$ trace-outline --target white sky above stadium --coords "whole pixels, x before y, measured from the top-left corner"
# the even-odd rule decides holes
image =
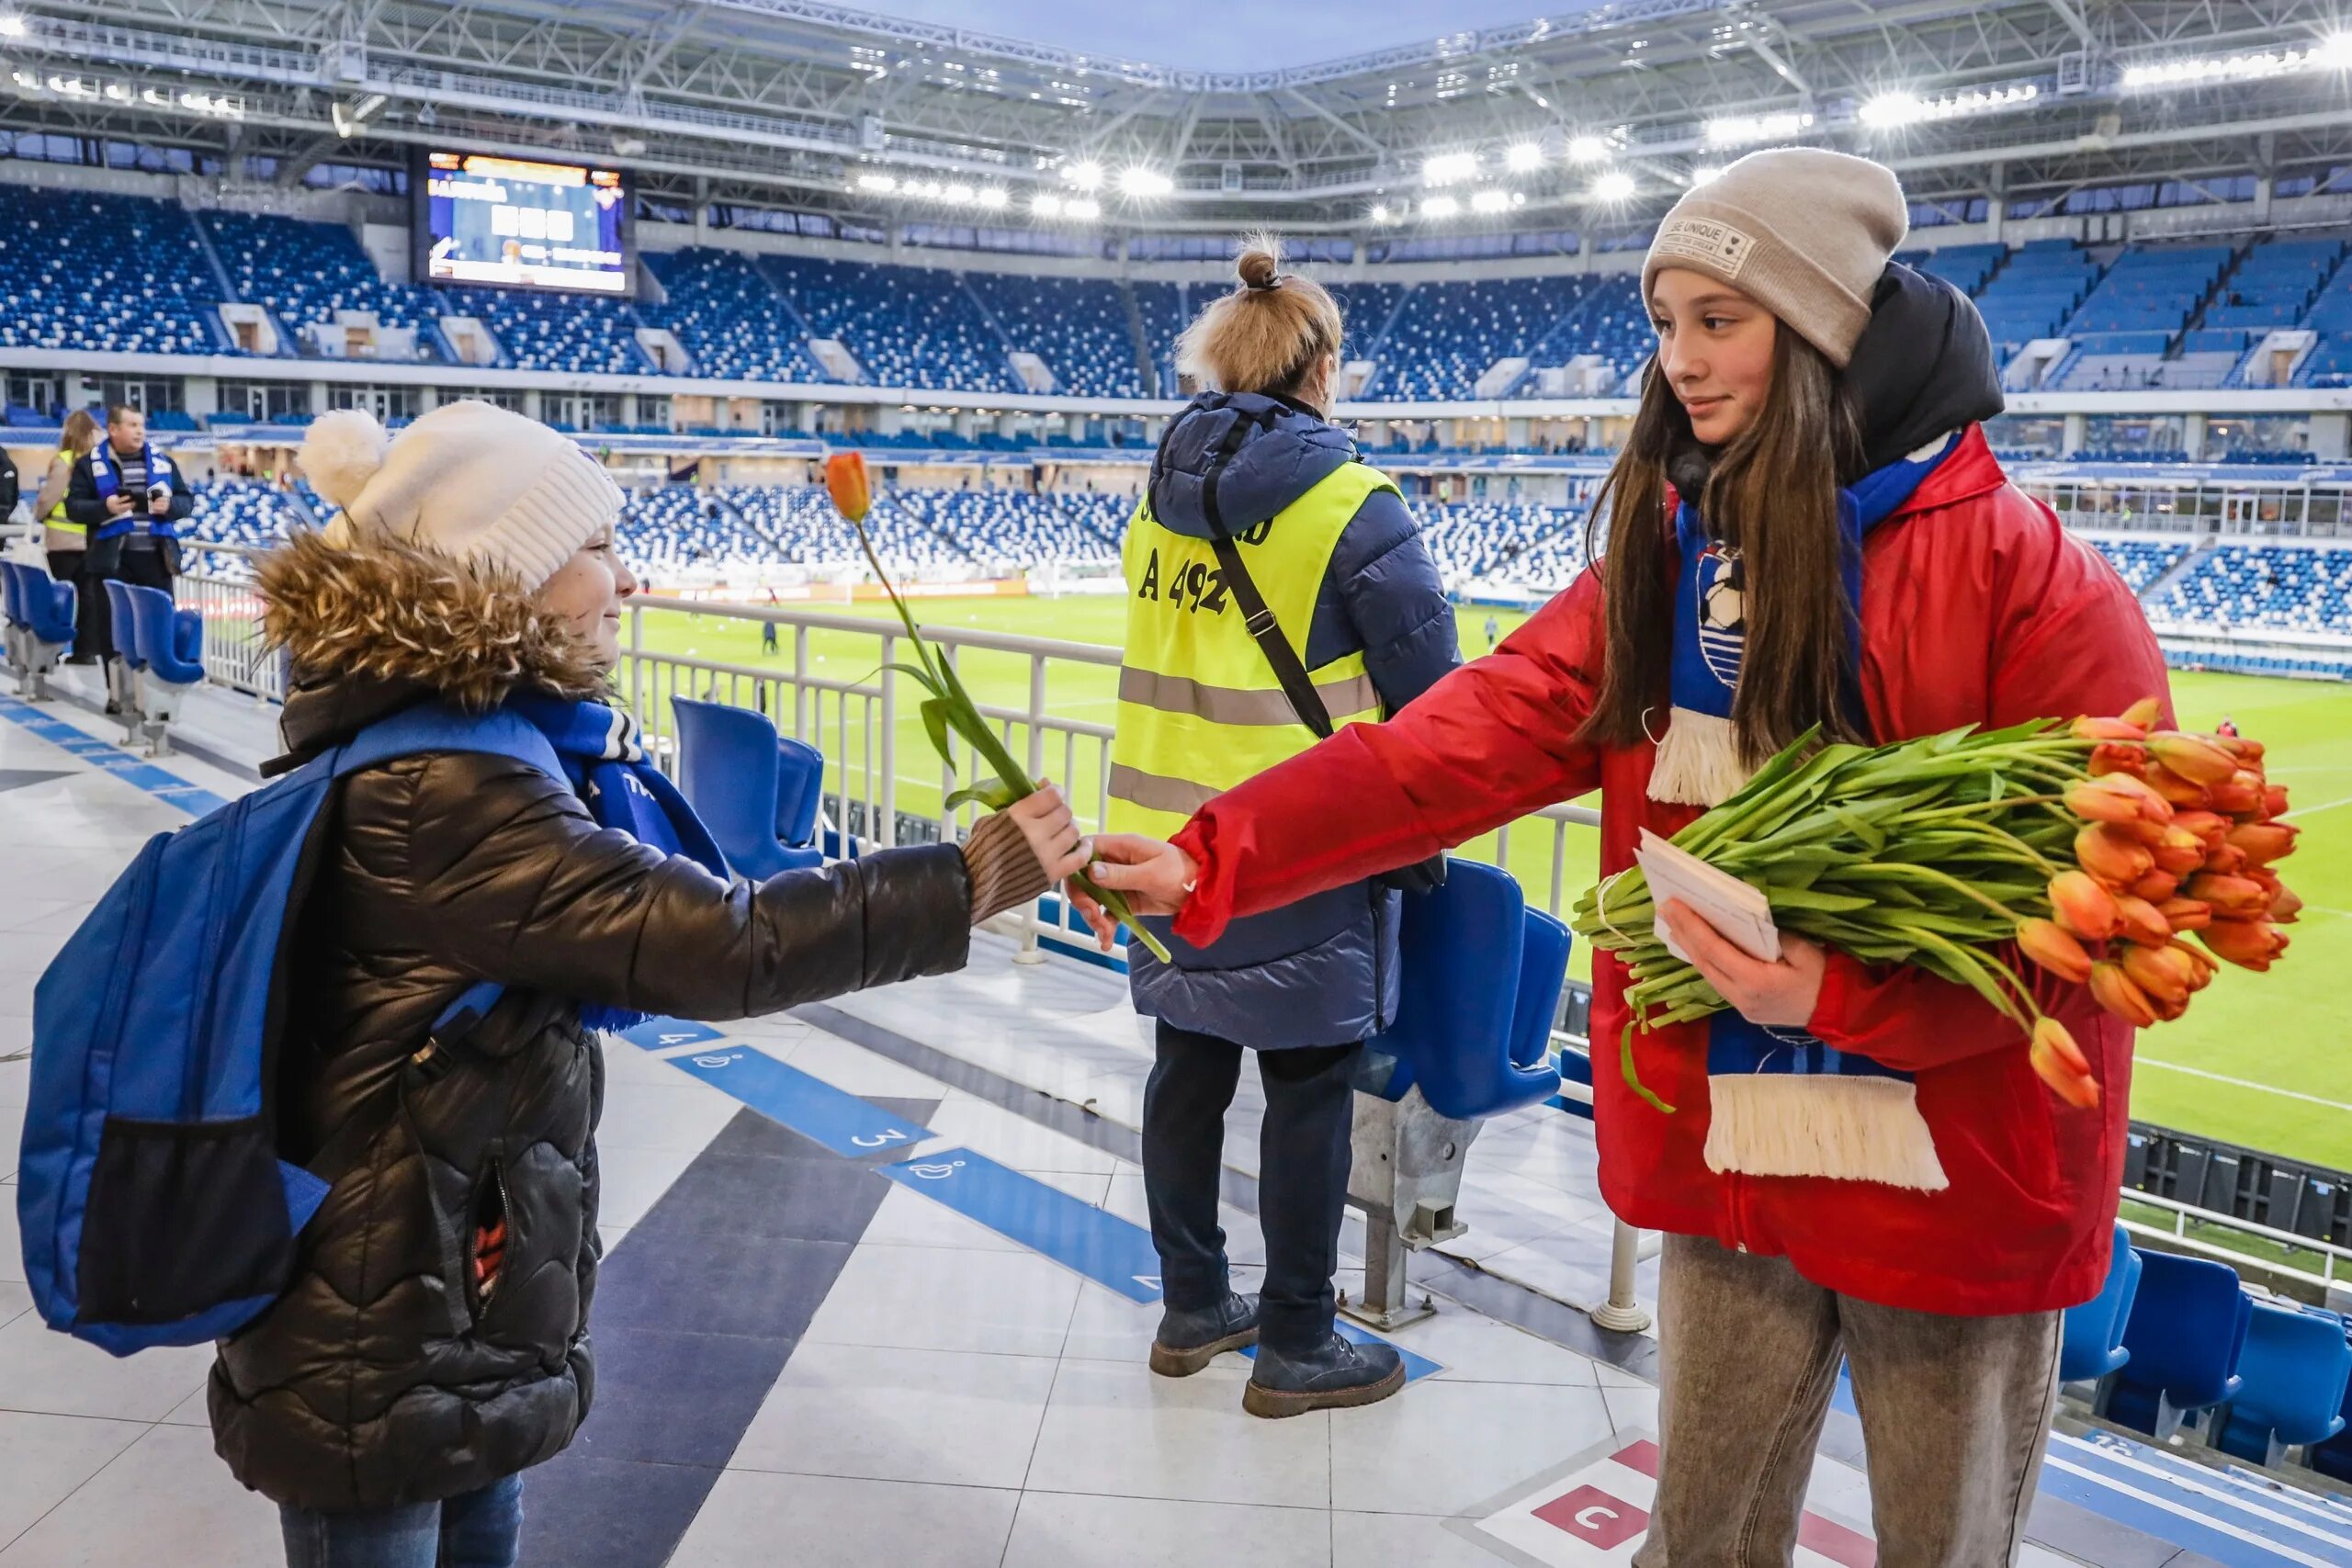
[[[1574,0],[1548,5],[1522,0],[1457,0],[1438,7],[1424,0],[1282,0],[1270,4],[1202,4],[1197,0],[892,0],[868,6],[850,2],[860,10],[1181,68],[1209,70],[1268,69],[1306,65],[1455,32],[1583,8]]]

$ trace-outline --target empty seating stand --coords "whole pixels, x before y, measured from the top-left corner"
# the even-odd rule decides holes
[[[680,790],[706,824],[735,874],[757,882],[783,871],[820,865],[825,858],[816,840],[823,768],[822,753],[802,741],[780,737],[765,715],[728,705],[673,698],[679,744],[678,782]]]
[[[2227,1403],[2241,1391],[2239,1365],[2252,1308],[2234,1270],[2220,1263],[2143,1250],[2143,1271],[2121,1339],[2129,1359],[2109,1387],[2104,1413],[2109,1419],[2164,1439],[2171,1438],[2186,1416]]]
[[[2236,1456],[2271,1467],[2284,1461],[2289,1450],[2323,1444],[2345,1429],[2343,1410],[2352,1372],[2352,1345],[2347,1344],[2345,1320],[2335,1313],[2283,1303],[2249,1302],[2250,1315],[2239,1368],[2243,1386],[2216,1421],[2215,1445]]]

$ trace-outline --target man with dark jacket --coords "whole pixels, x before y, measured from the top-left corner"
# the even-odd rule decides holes
[[[85,591],[93,603],[89,625],[98,646],[93,650],[111,661],[116,655],[109,602],[101,584],[108,579],[169,592],[180,567],[179,525],[193,513],[194,493],[176,463],[147,444],[143,412],[117,403],[108,407],[106,438],[75,462],[65,502],[67,520],[88,528],[88,544],[84,564]]]

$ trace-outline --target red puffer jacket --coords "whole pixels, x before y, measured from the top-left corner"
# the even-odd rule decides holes
[[[1933,1194],[1868,1183],[1715,1173],[1702,1156],[1709,1118],[1703,1022],[1635,1036],[1638,1072],[1679,1112],[1662,1115],[1626,1089],[1617,1068],[1625,971],[1611,955],[1596,953],[1592,1028],[1601,1190],[1614,1213],[1640,1227],[1705,1235],[1752,1253],[1786,1256],[1811,1281],[1879,1304],[1979,1316],[2062,1308],[2090,1299],[2105,1279],[2123,1156],[2132,1033],[2076,988],[2044,980],[2041,999],[2079,1042],[2103,1088],[2100,1110],[2070,1111],[2037,1080],[2018,1030],[1969,990],[1910,967],[1873,968],[1834,953],[1810,1029],[1826,1042],[1909,1072],[1951,1185]],[[1601,874],[1630,866],[1639,829],[1671,834],[1697,814],[1647,798],[1654,747],[1592,748],[1574,740],[1600,683],[1605,646],[1600,579],[1588,571],[1489,657],[1464,667],[1384,726],[1357,726],[1206,806],[1176,840],[1203,867],[1177,931],[1192,942],[1210,942],[1227,920],[1425,857],[1550,804],[1601,789]],[[2052,512],[2009,485],[1978,429],[1865,544],[1861,679],[1873,731],[1883,741],[2038,717],[2113,713],[2167,688],[2160,652],[2132,593],[2093,547],[2066,535]]]

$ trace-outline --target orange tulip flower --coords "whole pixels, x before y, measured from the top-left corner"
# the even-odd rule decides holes
[[[2168,942],[2173,934],[2171,926],[2154,905],[2141,897],[2127,895],[2117,897],[2116,903],[2122,924],[2122,934],[2132,942],[2144,946],[2160,946]]]
[[[826,488],[837,510],[852,523],[862,523],[871,510],[872,497],[868,473],[862,453],[854,451],[837,452],[827,457],[824,467]]]
[[[2230,778],[2239,766],[2237,759],[2209,739],[2176,731],[2159,731],[2150,736],[2147,744],[2151,757],[2175,773],[2196,784],[2211,785]]]
[[[2053,921],[2035,919],[2020,922],[2016,939],[2021,951],[2039,966],[2061,979],[2078,984],[2088,978],[2093,960],[2073,934]]]
[[[2289,938],[2266,920],[2217,920],[2198,933],[2199,940],[2219,958],[2257,972],[2266,972],[2289,946]]]
[[[2030,1062],[2040,1077],[2067,1104],[2077,1109],[2091,1109],[2098,1103],[2100,1089],[2085,1055],[2067,1030],[2058,1021],[2045,1016],[2036,1021],[2030,1049]]]
[[[2077,869],[2062,872],[2051,881],[2048,891],[2057,922],[2072,934],[2084,941],[2104,941],[2115,935],[2121,923],[2114,895],[2089,874]]]
[[[2211,906],[2193,898],[2177,896],[2160,903],[2159,911],[2176,933],[2204,929],[2213,919]]]
[[[2118,962],[2101,962],[2094,964],[2088,983],[2092,995],[2100,1007],[2111,1014],[2141,1028],[2150,1027],[2158,1021],[2158,1015],[2149,998],[2130,977]]]
[[[2277,822],[2236,826],[2228,833],[2227,842],[2243,851],[2249,864],[2256,866],[2267,865],[2291,853],[2301,829],[2296,824]]]
[[[2097,823],[2081,829],[2074,842],[2077,863],[2094,877],[2112,887],[2128,886],[2154,867],[2154,858],[2148,848],[2110,826]]]

